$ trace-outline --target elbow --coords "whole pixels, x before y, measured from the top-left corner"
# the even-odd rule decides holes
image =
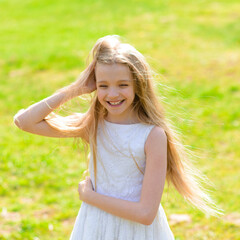
[[[155,218],[156,214],[152,212],[145,212],[145,215],[144,213],[142,219],[141,223],[148,226],[152,224]]]
[[[151,217],[153,216],[149,216],[144,219],[142,224],[147,225],[148,226],[152,224],[155,218]]]
[[[22,129],[20,122],[16,116],[15,114],[13,121],[16,126],[20,129]]]
[[[17,119],[18,120],[14,120],[14,124],[21,130],[28,132],[31,132],[32,131],[30,127],[30,125],[25,124],[20,121]]]
[[[20,110],[17,114],[14,115],[13,120],[14,124],[20,129],[24,130],[25,128],[23,123],[20,119],[20,114],[23,110],[24,109]]]

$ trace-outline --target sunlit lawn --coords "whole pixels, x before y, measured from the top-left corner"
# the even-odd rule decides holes
[[[84,68],[87,55],[93,45],[98,38],[108,34],[117,34],[122,36],[144,54],[153,68],[159,75],[156,79],[156,86],[159,96],[164,96],[164,104],[167,116],[181,133],[183,141],[195,154],[195,165],[211,180],[215,187],[210,187],[211,193],[220,208],[224,208],[226,216],[220,219],[208,217],[184,201],[175,190],[166,188],[163,196],[162,203],[174,234],[177,240],[216,240],[240,239],[239,230],[240,213],[239,209],[240,193],[239,161],[240,153],[239,146],[240,112],[239,108],[240,94],[240,49],[240,26],[239,22],[240,4],[236,1],[170,1],[89,1],[25,1],[1,0],[0,5],[0,32],[0,200],[0,239],[41,239],[45,240],[68,239],[81,204],[78,198],[77,186],[86,167],[83,148],[79,151],[71,139],[55,139],[29,134],[18,129],[13,123],[13,116],[17,111],[49,96],[59,88],[71,83]],[[75,99],[66,105],[66,111],[85,111],[88,105],[79,99]],[[190,222],[173,223],[169,217],[173,214],[186,214],[191,218]]]

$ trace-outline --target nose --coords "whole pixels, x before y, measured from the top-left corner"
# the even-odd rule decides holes
[[[117,89],[115,88],[110,88],[108,93],[108,97],[110,98],[114,98],[119,96],[119,93]]]

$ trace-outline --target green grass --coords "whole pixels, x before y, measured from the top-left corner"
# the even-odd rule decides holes
[[[182,134],[184,144],[189,145],[196,155],[200,156],[196,161],[196,166],[203,171],[214,184],[216,189],[211,188],[213,197],[226,214],[239,213],[240,187],[239,168],[240,86],[239,82],[240,76],[240,29],[239,20],[240,4],[236,1],[223,0],[215,2],[201,0],[161,1],[132,0],[128,1],[45,1],[32,1],[0,0],[0,33],[0,137],[0,211],[0,239],[68,239],[81,203],[78,198],[77,186],[82,174],[86,167],[83,151],[79,152],[71,139],[57,139],[43,137],[20,131],[13,123],[13,116],[19,109],[24,108],[49,96],[59,88],[71,83],[84,68],[85,60],[92,46],[98,38],[108,34],[117,34],[122,36],[144,54],[155,71],[160,74],[157,87],[159,96],[163,95],[167,115]],[[206,240],[231,240],[240,239],[238,226],[223,219],[207,218],[200,212],[185,202],[181,196],[172,189],[165,189],[162,201],[167,217],[174,213],[188,214],[192,219],[191,223],[172,224],[171,228],[177,240],[193,239]],[[87,105],[75,100],[69,106],[72,110],[86,109]]]

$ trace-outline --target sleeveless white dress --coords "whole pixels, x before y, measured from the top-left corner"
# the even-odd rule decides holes
[[[109,196],[130,201],[136,202],[140,200],[143,177],[146,162],[144,150],[144,145],[148,136],[154,125],[148,125],[140,123],[126,125],[113,123],[104,120],[104,125],[99,124],[97,136],[97,192]],[[70,240],[174,240],[173,234],[170,228],[163,208],[160,202],[157,215],[151,225],[146,225],[118,217],[86,203],[82,202],[81,206],[76,219],[73,230],[71,234]],[[90,177],[95,190],[95,184],[93,162],[92,155],[90,155],[89,167]],[[90,153],[93,151],[90,143]]]

